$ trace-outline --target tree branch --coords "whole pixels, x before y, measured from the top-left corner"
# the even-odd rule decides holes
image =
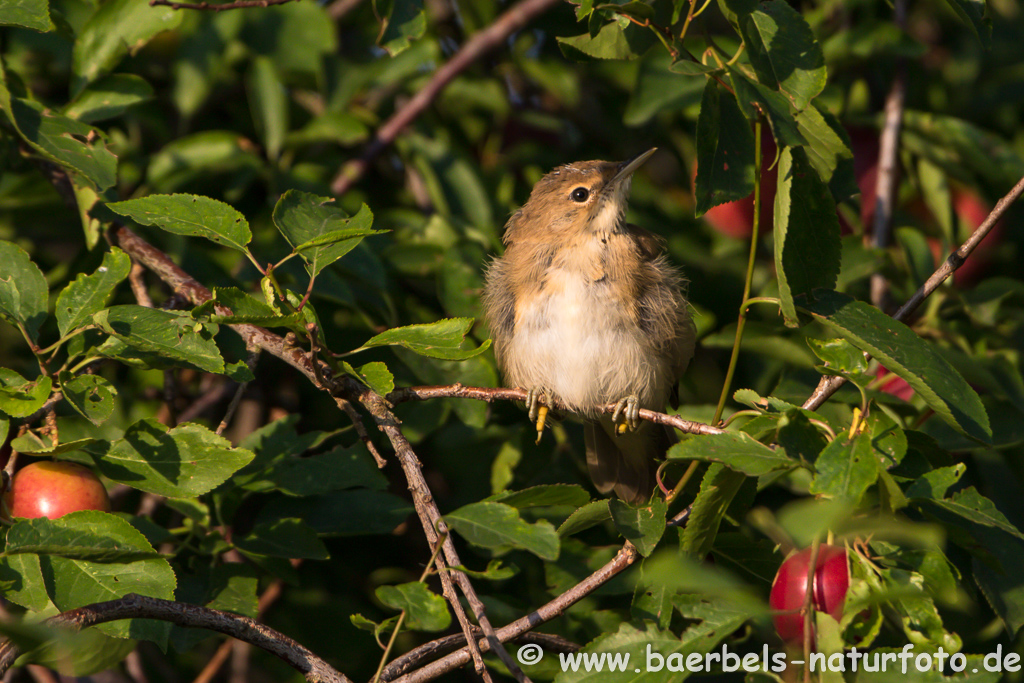
[[[228,3],[190,2],[178,2],[171,0],[150,0],[150,6],[166,6],[176,10],[186,9],[193,10],[202,10],[218,12],[228,10],[257,7],[264,7],[286,4],[290,2],[299,0],[237,0]]]
[[[627,541],[612,560],[575,586],[538,609],[498,630],[497,637],[503,642],[507,642],[536,627],[561,615],[567,609],[634,563],[639,555],[636,548]],[[423,683],[465,665],[470,659],[469,651],[465,647],[397,679],[393,683]],[[489,649],[489,641],[481,640],[479,644],[482,649]],[[418,651],[419,648],[408,653],[407,657]],[[395,660],[394,665],[398,665],[401,660]]]
[[[426,85],[401,107],[378,129],[374,138],[364,149],[360,157],[346,162],[332,182],[331,188],[334,195],[341,196],[366,172],[370,162],[395,140],[400,132],[424,111],[452,79],[481,56],[504,43],[511,34],[522,28],[533,18],[563,0],[523,0],[510,8],[489,26],[472,36],[454,56],[437,71]]]
[[[302,673],[309,682],[352,683],[349,679],[296,641],[250,618],[195,605],[130,594],[118,600],[94,604],[65,612],[47,620],[46,624],[78,630],[120,619],[141,618],[167,621],[186,628],[202,628],[229,635],[239,640],[249,643],[277,656]],[[5,672],[19,655],[19,648],[10,640],[0,645],[0,673]]]
[[[1009,209],[1024,193],[1024,177],[995,205],[985,220],[959,248],[951,254],[947,258],[928,279],[892,316],[895,320],[904,321],[916,310],[919,305],[959,268]],[[845,378],[834,376],[827,376],[822,378],[810,397],[805,401],[802,407],[808,410],[816,410],[846,382]]]

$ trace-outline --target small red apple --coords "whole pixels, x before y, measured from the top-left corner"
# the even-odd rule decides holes
[[[915,391],[902,377],[893,377],[877,388],[881,391],[893,395],[905,401],[909,401],[914,395]],[[889,371],[883,366],[880,365],[876,371],[876,378],[881,378],[889,374]]]
[[[753,193],[746,198],[718,205],[705,212],[704,217],[713,228],[720,233],[733,238],[749,238],[753,225],[754,206]],[[777,152],[777,148],[771,135],[766,134],[762,140],[762,181],[761,208],[758,231],[762,234],[772,229],[777,179],[777,164],[773,166]],[[695,163],[691,180],[695,181],[697,170]]]
[[[92,510],[111,511],[111,505],[106,489],[93,472],[83,465],[61,461],[43,461],[27,465],[15,474],[5,498],[9,514],[13,517],[30,518],[44,517],[54,519],[78,510]]]
[[[773,622],[779,635],[786,643],[797,646],[803,644],[804,630],[804,615],[799,611],[804,607],[807,588],[809,567],[812,548],[807,548],[791,555],[783,562],[772,585],[769,602],[771,608],[778,613],[773,616]],[[847,552],[842,546],[821,545],[818,552],[812,587],[813,603],[815,610],[827,613],[838,621],[842,617],[844,603],[850,580]]]

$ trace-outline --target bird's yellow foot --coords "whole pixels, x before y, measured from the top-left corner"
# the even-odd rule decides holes
[[[613,422],[617,424],[617,433],[622,434],[628,431],[635,431],[640,426],[639,413],[640,408],[638,396],[634,394],[619,400],[615,405],[615,409],[612,415]],[[621,417],[622,423],[618,424]]]
[[[547,415],[549,411],[548,405],[551,400],[550,396],[545,390],[538,388],[532,388],[527,391],[526,405],[529,417],[531,421],[535,422],[537,431],[537,436],[536,443],[539,444],[542,437]],[[543,397],[543,403],[539,402]]]

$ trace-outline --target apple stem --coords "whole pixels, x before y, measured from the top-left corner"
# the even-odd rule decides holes
[[[813,542],[809,560],[803,609],[804,623],[803,639],[804,667],[804,683],[811,683],[811,670],[809,665],[811,653],[814,643],[815,608],[814,603],[814,591],[816,579],[818,557],[821,544],[820,538],[816,538]]]

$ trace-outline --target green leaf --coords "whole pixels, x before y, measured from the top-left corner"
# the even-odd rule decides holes
[[[595,36],[588,33],[572,37],[556,37],[561,51],[567,58],[585,62],[590,59],[631,60],[639,58],[654,44],[654,39],[650,32],[630,23],[624,28],[617,22],[611,22],[604,25]]]
[[[405,625],[411,630],[424,631],[438,631],[447,629],[451,622],[451,616],[447,603],[443,597],[432,592],[425,584],[418,582],[412,582],[393,586],[381,586],[376,589],[375,594],[380,601],[393,609],[405,611],[406,615]]]
[[[42,646],[32,651],[25,650],[25,659],[18,659],[18,665],[32,663],[55,670],[67,677],[87,677],[95,673],[116,667],[123,659],[137,647],[136,640],[113,638],[94,629],[86,629],[76,632],[56,628],[51,635]],[[47,617],[57,614],[56,608],[50,607],[43,612]]]
[[[272,159],[277,159],[283,145],[289,126],[289,100],[286,88],[279,75],[273,60],[261,56],[254,59],[246,76],[246,87],[253,119],[260,134],[268,156]]]
[[[155,195],[106,205],[114,212],[130,218],[140,224],[156,226],[174,234],[203,237],[217,243],[245,253],[252,236],[248,223],[242,214],[229,205],[208,197],[185,194]]]
[[[103,423],[110,417],[114,409],[114,397],[117,393],[116,387],[99,375],[81,375],[76,377],[66,376],[63,372],[60,381],[60,388],[64,397],[76,411],[96,425]]]
[[[385,396],[394,390],[394,377],[384,362],[372,362],[362,365],[358,369],[345,362],[343,365],[348,373],[357,378],[375,392],[381,396]]]
[[[611,512],[609,508],[609,499],[602,499],[593,501],[581,507],[572,513],[558,529],[559,536],[564,538],[592,527],[611,519]]]
[[[113,600],[134,593],[165,599],[173,599],[176,580],[174,573],[166,559],[156,556],[156,552],[141,533],[124,520],[112,514],[94,511],[83,511],[68,514],[56,520],[32,520],[26,528],[40,543],[53,547],[58,554],[40,555],[40,561],[48,592],[55,605],[63,611],[98,602]],[[98,625],[99,630],[116,637],[154,640],[166,644],[170,623],[134,619]],[[134,556],[141,559],[120,562],[115,560],[98,562],[71,556],[72,552],[110,552],[109,558]]]
[[[119,527],[122,521],[109,513],[94,511],[84,511],[69,514],[55,520],[43,518],[20,520],[9,529],[5,554],[42,554],[101,563],[129,563],[138,560],[161,557],[154,549],[130,545],[124,545],[121,538],[106,535],[103,529]],[[72,520],[69,524],[65,520],[72,515],[86,516],[101,526],[94,530]]]
[[[93,315],[93,321],[101,330],[134,348],[178,361],[188,363],[208,372],[223,373],[225,368],[223,359],[210,331],[206,326],[191,319],[187,314],[149,308],[137,305],[120,305],[99,311]]]
[[[149,40],[162,31],[176,28],[182,22],[182,14],[170,7],[155,6],[130,0],[110,0],[99,7],[78,33],[72,53],[72,69],[75,75],[74,92],[79,93],[85,85],[112,71],[124,57],[141,49]]]
[[[146,419],[131,425],[122,438],[109,444],[104,452],[94,456],[97,468],[108,478],[148,492],[173,498],[191,498],[207,492],[224,482],[234,473],[250,462],[254,456],[251,451],[232,447],[229,441],[197,423],[184,423],[170,430],[153,419]]]
[[[26,252],[14,243],[0,240],[0,263],[4,264],[0,276],[0,317],[14,325],[22,325],[31,339],[35,342],[40,327],[46,318],[48,302],[48,288],[42,272],[31,260]]]
[[[719,9],[733,27],[739,32],[741,32],[741,26],[745,24],[747,17],[758,7],[758,0],[718,0]]]
[[[823,340],[808,338],[807,343],[811,350],[824,363],[820,368],[822,373],[845,377],[862,387],[874,379],[874,375],[868,374],[868,362],[863,352],[845,339],[839,338]]]
[[[359,446],[350,448],[337,447],[327,452],[307,457],[286,459],[272,469],[268,477],[273,486],[287,495],[304,496],[319,495],[339,490],[361,487],[382,490],[387,489],[387,480],[363,447]]]
[[[957,493],[948,499],[924,501],[929,509],[939,509],[952,514],[969,522],[983,526],[998,529],[1024,541],[1024,534],[1011,523],[995,506],[991,500],[983,496],[973,487],[969,487]]]
[[[828,188],[810,165],[803,149],[786,148],[782,152],[779,169],[774,218],[775,232],[775,263],[778,276],[782,311],[788,326],[800,326],[793,299],[801,294],[808,294],[816,288],[832,289],[835,285],[841,264],[840,230],[834,201]]]
[[[48,0],[7,0],[0,8],[0,25],[10,25],[19,26],[41,32],[52,31],[55,27],[50,17]]]
[[[83,449],[97,442],[97,439],[88,437],[54,444],[50,438],[43,439],[34,432],[30,431],[12,440],[11,447],[21,453],[53,456]]]
[[[1002,620],[1011,637],[1015,637],[1024,626],[1024,587],[1019,578],[1019,568],[1024,565],[1024,542],[1014,538],[1007,538],[998,531],[986,530],[980,533],[980,540],[984,546],[995,558],[1000,566],[996,567],[976,557],[972,558],[973,575],[985,598]]]
[[[992,434],[988,416],[977,394],[954,368],[926,342],[905,325],[890,318],[874,307],[836,292],[817,290],[813,294],[816,299],[812,304],[805,299],[800,302],[802,308],[843,336],[860,349],[869,353],[885,365],[888,369],[904,379],[940,417],[958,431],[977,440],[988,441]]]
[[[782,94],[748,78],[743,72],[734,67],[727,67],[739,108],[752,124],[763,113],[771,128],[774,137],[779,147],[794,147],[808,144],[801,132],[787,100]]]
[[[3,592],[4,598],[16,604],[36,612],[41,611],[51,604],[42,575],[39,556],[35,554],[13,554],[5,553],[0,559],[0,588]]]
[[[293,517],[302,519],[321,535],[336,536],[386,535],[392,533],[398,525],[403,524],[413,510],[411,503],[388,492],[363,489],[330,492],[324,495],[302,498],[291,498],[281,497],[268,504],[260,513],[259,520],[272,521],[279,518]]]
[[[448,514],[445,518],[449,525],[471,544],[493,549],[503,549],[518,548],[528,550],[542,559],[552,561],[559,556],[559,538],[553,526],[546,519],[530,524],[523,520],[516,508],[501,503],[489,502],[479,502],[464,506]]]
[[[422,37],[425,32],[427,23],[422,0],[374,0],[374,9],[381,22],[380,31],[376,43],[393,57],[408,49],[412,42]]]
[[[83,90],[64,108],[63,115],[87,123],[92,123],[120,116],[130,107],[153,98],[154,92],[152,86],[144,79],[134,74],[116,73],[105,76],[90,84]]]
[[[0,81],[0,110],[4,111],[16,130],[27,144],[46,159],[77,173],[98,191],[111,187],[116,181],[117,159],[107,148],[107,138],[102,132],[86,124],[47,110],[37,102],[12,98],[5,85]]]
[[[992,31],[991,18],[988,13],[985,0],[947,0],[948,4],[987,50],[991,45]]]
[[[857,505],[868,487],[875,483],[879,475],[879,463],[873,452],[870,433],[861,432],[852,438],[846,433],[838,435],[821,453],[815,463],[817,473],[809,488],[810,492],[848,501],[852,505]]]
[[[609,509],[613,521],[619,533],[628,541],[632,542],[642,556],[648,557],[657,545],[663,534],[666,526],[667,505],[662,497],[656,496],[649,504],[635,507],[617,499],[610,499],[609,504]]]
[[[708,469],[703,478],[700,489],[692,505],[690,516],[680,537],[680,549],[698,559],[704,558],[712,549],[721,523],[729,507],[740,488],[746,480],[746,476],[715,462]]]
[[[117,247],[112,247],[110,252],[104,254],[102,263],[92,275],[80,274],[62,290],[56,301],[55,312],[59,330],[62,336],[84,325],[91,324],[93,314],[103,309],[116,286],[128,276],[131,266],[131,258]]]
[[[760,443],[744,432],[725,432],[717,435],[695,435],[682,442],[672,446],[665,457],[670,460],[695,460],[720,463],[749,476],[760,476],[774,471],[791,469],[800,466],[799,462],[791,458],[781,449],[775,449]]]
[[[801,14],[786,3],[762,2],[742,23],[743,35],[751,62],[761,83],[785,94],[798,110],[803,110],[825,87],[827,75],[822,51],[811,28]]]
[[[43,405],[50,395],[53,381],[48,377],[40,377],[34,381],[30,382],[14,371],[7,368],[0,368],[0,411],[14,418],[23,418],[31,415]]]
[[[235,546],[244,553],[291,559],[302,559],[325,560],[331,558],[328,550],[312,528],[300,519],[286,518],[272,522],[257,524],[248,534],[235,540]]]
[[[203,319],[216,324],[249,324],[267,327],[291,327],[299,325],[303,321],[302,313],[283,314],[263,301],[235,287],[214,287],[212,298],[192,310],[191,315],[194,319]],[[218,313],[218,306],[228,307],[230,314]]]
[[[520,509],[532,507],[538,507],[558,505],[569,505],[577,508],[586,504],[590,501],[590,495],[581,487],[576,485],[556,484],[535,486],[519,491],[508,491],[497,494],[489,498],[489,501],[500,502]]]
[[[421,355],[444,360],[465,360],[478,355],[490,347],[490,339],[475,348],[462,349],[462,343],[472,326],[474,321],[468,318],[451,318],[437,321],[433,323],[410,325],[391,329],[377,335],[365,342],[362,348],[369,348],[390,345],[398,345],[409,349]]]
[[[855,176],[854,158],[848,134],[834,115],[815,104],[797,113],[795,119],[800,132],[807,141],[804,147],[809,163],[823,181],[828,184],[834,198],[838,201],[849,197],[860,192]]]
[[[950,487],[957,483],[966,471],[966,466],[963,462],[956,465],[938,468],[925,473],[907,488],[905,494],[909,498],[923,498],[937,500],[942,500]]]
[[[355,216],[350,217],[342,209],[328,205],[335,200],[291,189],[281,197],[274,209],[273,218],[275,224],[295,251],[307,263],[307,269],[314,278],[326,266],[341,258],[357,246],[365,236],[385,232],[371,229],[373,215],[365,203]]]
[[[701,102],[697,125],[697,175],[695,180],[696,216],[700,216],[714,206],[747,197],[754,190],[756,170],[754,166],[755,141],[748,122],[741,112],[734,96],[721,88],[716,80],[708,79]]]

